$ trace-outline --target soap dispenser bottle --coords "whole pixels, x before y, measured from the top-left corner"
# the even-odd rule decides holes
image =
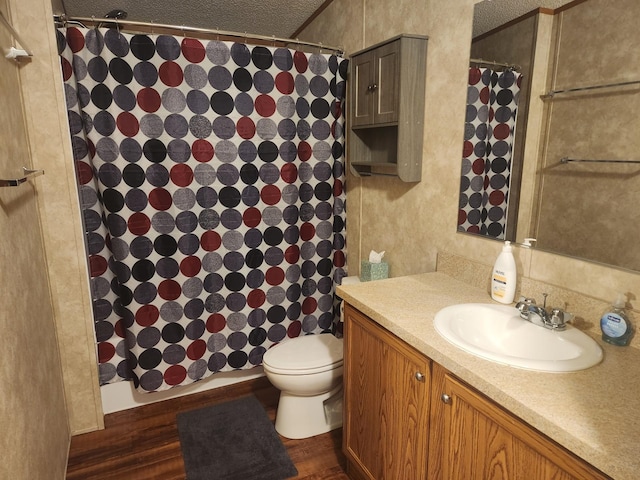
[[[624,294],[620,293],[616,299],[603,315],[600,320],[600,324],[602,332],[602,340],[608,343],[619,346],[624,346],[628,345],[634,332],[634,328],[629,315],[626,310],[626,298]]]
[[[511,243],[506,240],[501,252],[495,262],[492,274],[491,287],[491,295],[493,300],[506,304],[511,304],[514,300],[516,285],[516,265],[512,250]]]

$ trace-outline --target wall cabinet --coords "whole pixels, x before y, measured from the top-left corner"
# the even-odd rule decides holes
[[[348,462],[348,473],[353,479],[456,480],[524,479],[531,480],[600,480],[608,478],[586,462],[571,453],[448,372],[349,305],[345,305],[345,418],[343,446]]]
[[[349,121],[352,133],[350,141],[350,165],[357,175],[393,175],[408,183],[421,180],[422,151],[424,131],[425,93],[427,37],[414,35],[402,35],[355,53],[351,56],[350,93],[350,112]]]

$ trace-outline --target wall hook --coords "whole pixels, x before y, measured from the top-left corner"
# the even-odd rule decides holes
[[[17,32],[5,17],[1,10],[0,13],[0,21],[5,25],[12,35],[15,40],[22,48],[17,48],[13,46],[6,50],[6,58],[17,60],[21,58],[32,57],[33,55],[32,51],[28,48],[26,44],[21,38]]]

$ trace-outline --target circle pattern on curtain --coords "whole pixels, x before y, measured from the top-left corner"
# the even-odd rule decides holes
[[[270,345],[303,334],[331,332],[334,328],[334,279],[344,276],[343,116],[341,103],[347,61],[332,55],[308,54],[286,49],[159,35],[130,35],[114,29],[71,29],[58,32],[72,138],[87,237],[101,382],[106,384],[132,373],[140,391],[155,391],[193,382],[219,371],[248,368],[261,364],[263,354]]]
[[[522,74],[509,70],[499,72],[486,68],[470,68],[468,87],[458,217],[458,230],[503,239],[505,235],[512,155],[517,108]]]

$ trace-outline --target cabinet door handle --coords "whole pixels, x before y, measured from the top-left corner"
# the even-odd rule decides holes
[[[368,91],[372,92],[376,90],[377,88],[377,84],[374,83],[374,84],[369,85],[367,88]]]
[[[415,375],[415,379],[420,382],[425,382],[425,375],[420,372],[416,372]]]
[[[447,404],[451,404],[451,398],[448,394],[444,393],[441,395],[441,399],[443,403]]]

